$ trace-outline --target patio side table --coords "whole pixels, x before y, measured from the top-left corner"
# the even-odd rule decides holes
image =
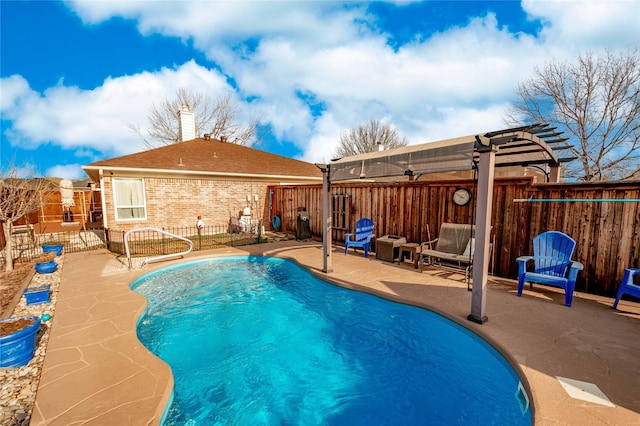
[[[399,255],[399,249],[401,245],[406,243],[406,238],[404,237],[393,235],[386,235],[376,239],[376,258],[382,260],[394,263]]]
[[[421,245],[417,243],[405,243],[400,246],[399,253],[399,264],[405,263],[405,254],[409,254],[408,255],[410,262],[414,264],[414,269],[417,269],[418,267],[419,256],[421,252]]]

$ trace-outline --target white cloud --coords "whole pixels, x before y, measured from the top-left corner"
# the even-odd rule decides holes
[[[636,0],[583,0],[579,1],[553,0],[542,1],[534,0],[522,0],[522,7],[530,16],[544,20],[547,24],[541,33],[545,43],[564,46],[567,50],[573,50],[577,47],[586,50],[606,48],[627,48],[640,45],[640,3]]]
[[[304,159],[323,161],[329,156],[341,132],[374,118],[379,119],[386,117],[415,143],[433,140],[428,135],[452,137],[462,129],[457,125],[446,130],[443,126],[454,122],[475,123],[474,117],[484,117],[474,131],[494,130],[496,123],[502,129],[502,106],[517,84],[544,53],[531,37],[514,35],[500,29],[493,15],[472,20],[468,27],[452,29],[424,42],[407,45],[395,52],[381,36],[370,36],[344,45],[311,51],[305,40],[263,40],[250,58],[234,59],[224,62],[224,68],[234,76],[243,90],[261,97],[265,103],[276,106],[279,113],[274,123],[276,129],[285,124],[292,134],[304,135],[306,130],[311,132],[308,139],[295,141],[305,149]],[[295,89],[310,93],[327,106],[326,115],[311,123],[306,115],[301,121],[300,102],[294,95]],[[441,129],[420,134],[416,132],[434,128]],[[469,116],[457,118],[458,113]],[[328,132],[327,121],[332,123]]]
[[[137,16],[137,11],[139,7],[139,3],[132,1],[120,1],[114,0],[107,2],[91,2],[70,0],[65,2],[66,5],[82,18],[84,23],[91,24],[97,24],[110,19],[116,15],[128,18],[133,18]]]
[[[543,20],[541,37],[512,32],[490,12],[427,38],[419,37],[395,50],[387,44],[386,35],[376,31],[375,20],[366,10],[367,4],[323,2],[283,2],[263,1],[241,2],[99,2],[71,1],[66,3],[87,24],[97,24],[116,16],[135,20],[142,34],[156,33],[189,40],[222,69],[223,74],[192,62],[154,72],[109,78],[93,90],[82,90],[60,84],[42,93],[35,93],[19,75],[2,80],[1,114],[13,121],[10,140],[15,145],[34,146],[51,141],[64,147],[102,152],[109,157],[143,149],[138,137],[128,130],[129,123],[145,124],[150,105],[172,95],[179,86],[212,93],[235,92],[242,98],[256,97],[255,104],[279,138],[289,140],[302,149],[305,161],[329,161],[341,132],[373,119],[387,119],[414,144],[503,128],[502,114],[518,82],[530,75],[532,68],[550,59],[572,60],[581,49],[616,48],[640,43],[640,1],[523,1],[523,7],[532,18]],[[304,94],[323,106],[322,115],[315,117],[298,95]],[[234,89],[226,82],[227,75],[238,84]]]
[[[21,100],[34,94],[30,90],[28,82],[23,77],[18,75],[0,79],[0,93],[3,93],[0,97],[0,111],[4,115],[10,116],[12,112],[20,108],[20,100]]]
[[[3,160],[0,166],[0,173],[3,177],[14,176],[18,178],[22,178],[26,179],[35,177],[39,177],[44,176],[37,172],[36,166],[30,163],[26,163],[18,165],[10,162],[8,163]]]
[[[86,177],[85,173],[81,167],[81,164],[69,164],[67,165],[57,165],[50,168],[46,170],[45,175],[51,177],[57,177],[72,180],[81,179]]]
[[[122,155],[143,149],[143,145],[138,136],[130,131],[129,124],[138,123],[144,129],[151,104],[160,102],[166,97],[171,99],[179,88],[184,87],[188,89],[218,93],[232,91],[224,77],[217,72],[202,67],[191,61],[175,69],[165,68],[156,73],[145,72],[135,75],[106,79],[101,86],[91,90],[85,90],[60,84],[47,90],[41,95],[30,89],[22,77],[14,76],[2,79],[2,115],[13,122],[8,135],[9,142],[14,146],[32,148],[51,142],[68,149],[87,148],[112,155]]]
[[[364,7],[354,2],[342,5],[336,2],[314,1],[277,1],[263,0],[230,2],[224,1],[120,1],[98,2],[73,0],[65,2],[86,24],[97,24],[116,17],[136,20],[140,33],[147,35],[154,33],[194,40],[195,45],[205,51],[215,45],[234,45],[249,38],[258,37],[315,40],[314,44],[338,44],[355,36],[349,24],[355,19],[365,20]]]

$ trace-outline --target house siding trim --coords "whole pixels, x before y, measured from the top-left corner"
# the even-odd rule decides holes
[[[170,175],[191,176],[228,178],[251,179],[258,179],[271,181],[276,180],[280,181],[314,183],[322,182],[322,177],[299,176],[291,175],[277,175],[255,174],[239,173],[217,172],[206,171],[184,170],[162,169],[137,168],[123,167],[108,167],[108,171],[115,172],[137,174],[142,174],[146,176],[152,175],[165,176]],[[87,172],[105,170],[104,168],[85,166],[82,168]]]

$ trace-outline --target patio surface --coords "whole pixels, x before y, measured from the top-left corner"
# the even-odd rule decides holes
[[[104,250],[66,254],[50,338],[31,421],[31,425],[157,425],[171,394],[173,380],[169,367],[149,352],[136,338],[136,321],[145,309],[145,298],[129,290],[129,284],[140,275],[173,263],[214,256],[265,254],[293,259],[313,272],[341,285],[385,295],[392,299],[430,307],[465,325],[491,342],[520,367],[530,385],[533,402],[535,423],[539,425],[640,425],[640,305],[622,300],[617,311],[611,309],[612,299],[576,293],[572,308],[564,307],[562,291],[543,286],[535,286],[517,298],[515,281],[490,277],[486,308],[489,321],[482,326],[466,320],[471,304],[471,292],[467,291],[463,275],[456,271],[433,267],[421,274],[410,266],[363,258],[361,252],[344,256],[341,247],[334,247],[332,259],[333,273],[321,273],[323,253],[321,243],[283,242],[197,252],[182,260],[156,263],[136,271],[130,271],[113,255]],[[598,400],[586,387],[576,390],[580,399],[570,397],[556,376],[594,384],[609,398],[611,404]]]

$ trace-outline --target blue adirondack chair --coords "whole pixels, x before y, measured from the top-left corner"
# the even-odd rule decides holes
[[[577,273],[584,268],[581,263],[571,259],[575,248],[576,242],[566,234],[556,231],[549,231],[536,236],[533,240],[534,256],[522,256],[517,258],[519,270],[518,277],[518,296],[521,296],[525,282],[529,282],[532,289],[534,282],[559,287],[565,289],[565,305],[571,307]],[[527,264],[531,259],[534,263],[534,271],[527,272]]]
[[[375,234],[373,233],[374,225],[373,221],[368,218],[361,218],[356,223],[356,233],[349,233],[345,235],[345,255],[346,255],[350,247],[356,248],[358,247],[363,248],[365,257],[368,257],[368,253],[370,249],[370,245],[372,238],[375,238]]]
[[[637,274],[640,275],[640,268],[626,268],[624,274],[624,275],[615,300],[612,306],[613,309],[617,309],[617,306],[623,294],[627,294],[635,297],[640,298],[640,286],[633,283],[633,276]]]

